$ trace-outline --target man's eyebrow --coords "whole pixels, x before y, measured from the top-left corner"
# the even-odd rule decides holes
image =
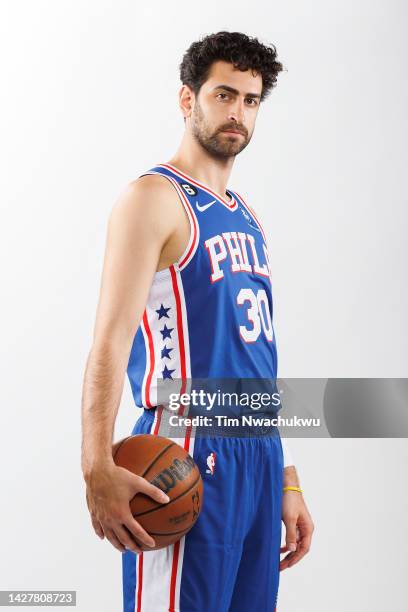
[[[231,87],[230,86],[221,84],[213,88],[215,89],[213,90],[222,89],[238,96],[240,92],[236,89]],[[259,98],[260,99],[261,98],[261,94],[255,93],[249,93],[245,94],[245,97]]]

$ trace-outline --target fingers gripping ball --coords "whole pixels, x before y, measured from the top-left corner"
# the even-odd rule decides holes
[[[168,495],[170,499],[168,503],[160,504],[143,493],[138,493],[129,501],[132,514],[139,523],[154,539],[156,543],[155,548],[145,547],[138,542],[143,550],[153,550],[162,548],[176,542],[190,530],[198,518],[202,504],[203,494],[203,484],[199,470],[190,454],[179,445],[168,438],[147,434],[142,434],[127,437],[113,445],[113,457],[115,464],[128,470],[137,475],[141,476],[153,485],[158,487]]]

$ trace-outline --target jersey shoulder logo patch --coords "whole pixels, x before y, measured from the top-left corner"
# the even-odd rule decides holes
[[[251,218],[243,207],[240,207],[240,209],[244,217],[247,221],[249,226],[259,232],[261,232],[260,228],[255,225],[253,225],[252,220]]]
[[[181,183],[181,186],[187,194],[191,196],[196,195],[198,193],[196,188],[188,183]]]

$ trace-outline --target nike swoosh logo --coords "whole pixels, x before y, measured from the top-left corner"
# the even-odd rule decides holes
[[[215,203],[216,203],[216,200],[214,200],[209,203],[202,206],[199,205],[197,201],[196,204],[196,208],[201,212],[203,212],[204,211]]]

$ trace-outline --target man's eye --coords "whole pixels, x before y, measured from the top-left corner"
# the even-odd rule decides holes
[[[218,95],[216,96],[220,99],[224,100],[228,98],[228,95],[225,93],[221,93],[217,94]]]
[[[257,104],[257,99],[253,98],[247,98],[247,100],[246,100],[249,105],[256,106]]]

